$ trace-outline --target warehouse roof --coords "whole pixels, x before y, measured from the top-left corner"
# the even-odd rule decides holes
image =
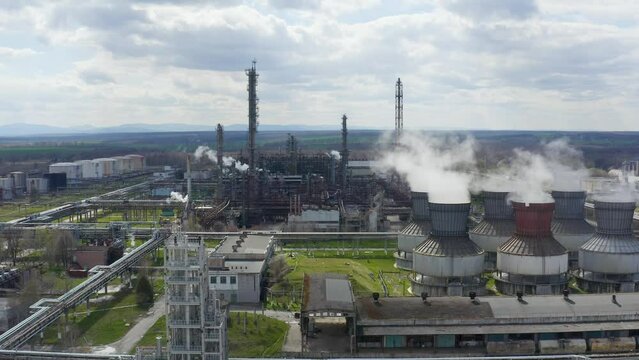
[[[323,273],[319,274],[304,274],[304,281],[302,307],[302,312],[353,313],[355,309],[354,304],[354,298],[350,282],[347,275],[328,273]],[[329,316],[328,314],[322,316]]]

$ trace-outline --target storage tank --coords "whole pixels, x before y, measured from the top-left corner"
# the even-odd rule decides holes
[[[79,164],[68,162],[64,162],[62,163],[57,163],[49,165],[49,173],[62,173],[66,174],[66,180],[77,179],[81,179],[81,168]]]
[[[482,293],[484,288],[481,278],[484,261],[484,251],[469,239],[467,226],[470,207],[469,203],[454,204],[432,203],[428,203],[432,229],[427,238],[413,250],[413,273],[411,277],[411,291],[416,295],[426,292],[431,296],[458,296],[467,295],[471,292]]]
[[[590,239],[594,232],[594,227],[587,223],[585,219],[585,206],[586,191],[552,191],[552,196],[555,201],[555,209],[551,229],[556,240],[560,243],[568,250],[569,262],[569,267],[572,269],[578,267],[578,253],[581,246]]]
[[[81,178],[95,178],[96,176],[95,169],[91,160],[79,160],[74,162],[74,163],[79,165],[80,167]]]
[[[507,198],[509,192],[483,191],[484,207],[484,216],[481,222],[474,227],[469,233],[470,239],[485,251],[485,269],[494,270],[496,266],[497,248],[502,244],[509,240],[513,234],[515,229],[515,225],[512,205],[510,203]]]
[[[596,231],[592,236],[581,248],[579,252],[579,269],[577,276],[579,286],[588,291],[595,292],[631,292],[639,290],[639,241],[632,233],[634,211],[636,206],[635,202],[615,202],[595,201],[595,218],[597,222]]]
[[[566,248],[554,238],[551,229],[551,225],[555,203],[532,203],[512,202],[515,214],[515,232],[512,237],[498,248],[497,257],[497,271],[495,275],[497,288],[501,293],[512,294],[521,291],[527,294],[536,294],[540,295],[559,294],[567,286],[568,276],[568,256]]]
[[[398,235],[398,250],[394,253],[396,267],[407,270],[412,270],[413,249],[419,244],[424,241],[430,232],[431,228],[428,201],[428,193],[424,192],[411,192],[411,222],[405,227],[404,227]]]
[[[145,168],[145,158],[143,155],[133,154],[128,154],[130,155],[125,155],[126,158],[130,159],[131,172],[132,171],[143,171]]]
[[[13,185],[15,189],[16,194],[21,194],[25,192],[27,187],[26,174],[23,172],[15,171],[17,172],[12,172],[8,175],[13,179]]]

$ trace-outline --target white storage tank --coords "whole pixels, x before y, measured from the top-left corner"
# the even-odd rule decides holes
[[[57,163],[49,165],[49,173],[65,173],[68,180],[69,179],[80,179],[82,176],[81,166],[79,164],[68,162],[60,162],[62,163]]]
[[[131,163],[130,162],[131,171],[143,171],[145,168],[145,158],[143,155],[133,154],[125,155],[125,157],[129,159]]]
[[[116,160],[109,158],[100,158],[91,160],[94,168],[95,172],[97,178],[109,177],[118,174],[115,171],[115,166]]]

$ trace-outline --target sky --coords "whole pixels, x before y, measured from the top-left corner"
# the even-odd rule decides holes
[[[639,2],[624,0],[483,0],[247,0],[142,0],[86,1],[13,0],[0,2],[0,124],[29,123],[57,126],[112,126],[135,123],[172,123],[224,125],[247,123],[246,69],[257,59],[260,124],[334,125],[339,129],[343,112],[348,114],[350,126],[393,129],[395,81],[400,76],[404,85],[404,127],[408,129],[639,130]]]

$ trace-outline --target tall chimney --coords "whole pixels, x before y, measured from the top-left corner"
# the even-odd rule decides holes
[[[224,196],[224,184],[223,180],[224,174],[223,175],[224,164],[223,160],[224,146],[224,133],[223,126],[218,123],[216,130],[216,142],[217,150],[216,152],[218,169],[219,171],[217,181],[216,197],[220,201]]]
[[[256,135],[258,123],[258,103],[257,90],[258,74],[256,71],[256,61],[253,60],[251,68],[246,70],[245,72],[248,77],[248,85],[247,89],[248,93],[248,118],[249,122],[248,133],[249,167],[251,171],[255,170]]]
[[[345,191],[347,183],[347,170],[349,150],[348,151],[347,137],[348,133],[347,128],[347,117],[345,113],[342,117],[342,138],[341,161],[341,183],[342,191]]]
[[[191,180],[192,182],[191,173],[191,167],[190,154],[187,154],[187,195],[189,199],[192,199],[192,185]]]

